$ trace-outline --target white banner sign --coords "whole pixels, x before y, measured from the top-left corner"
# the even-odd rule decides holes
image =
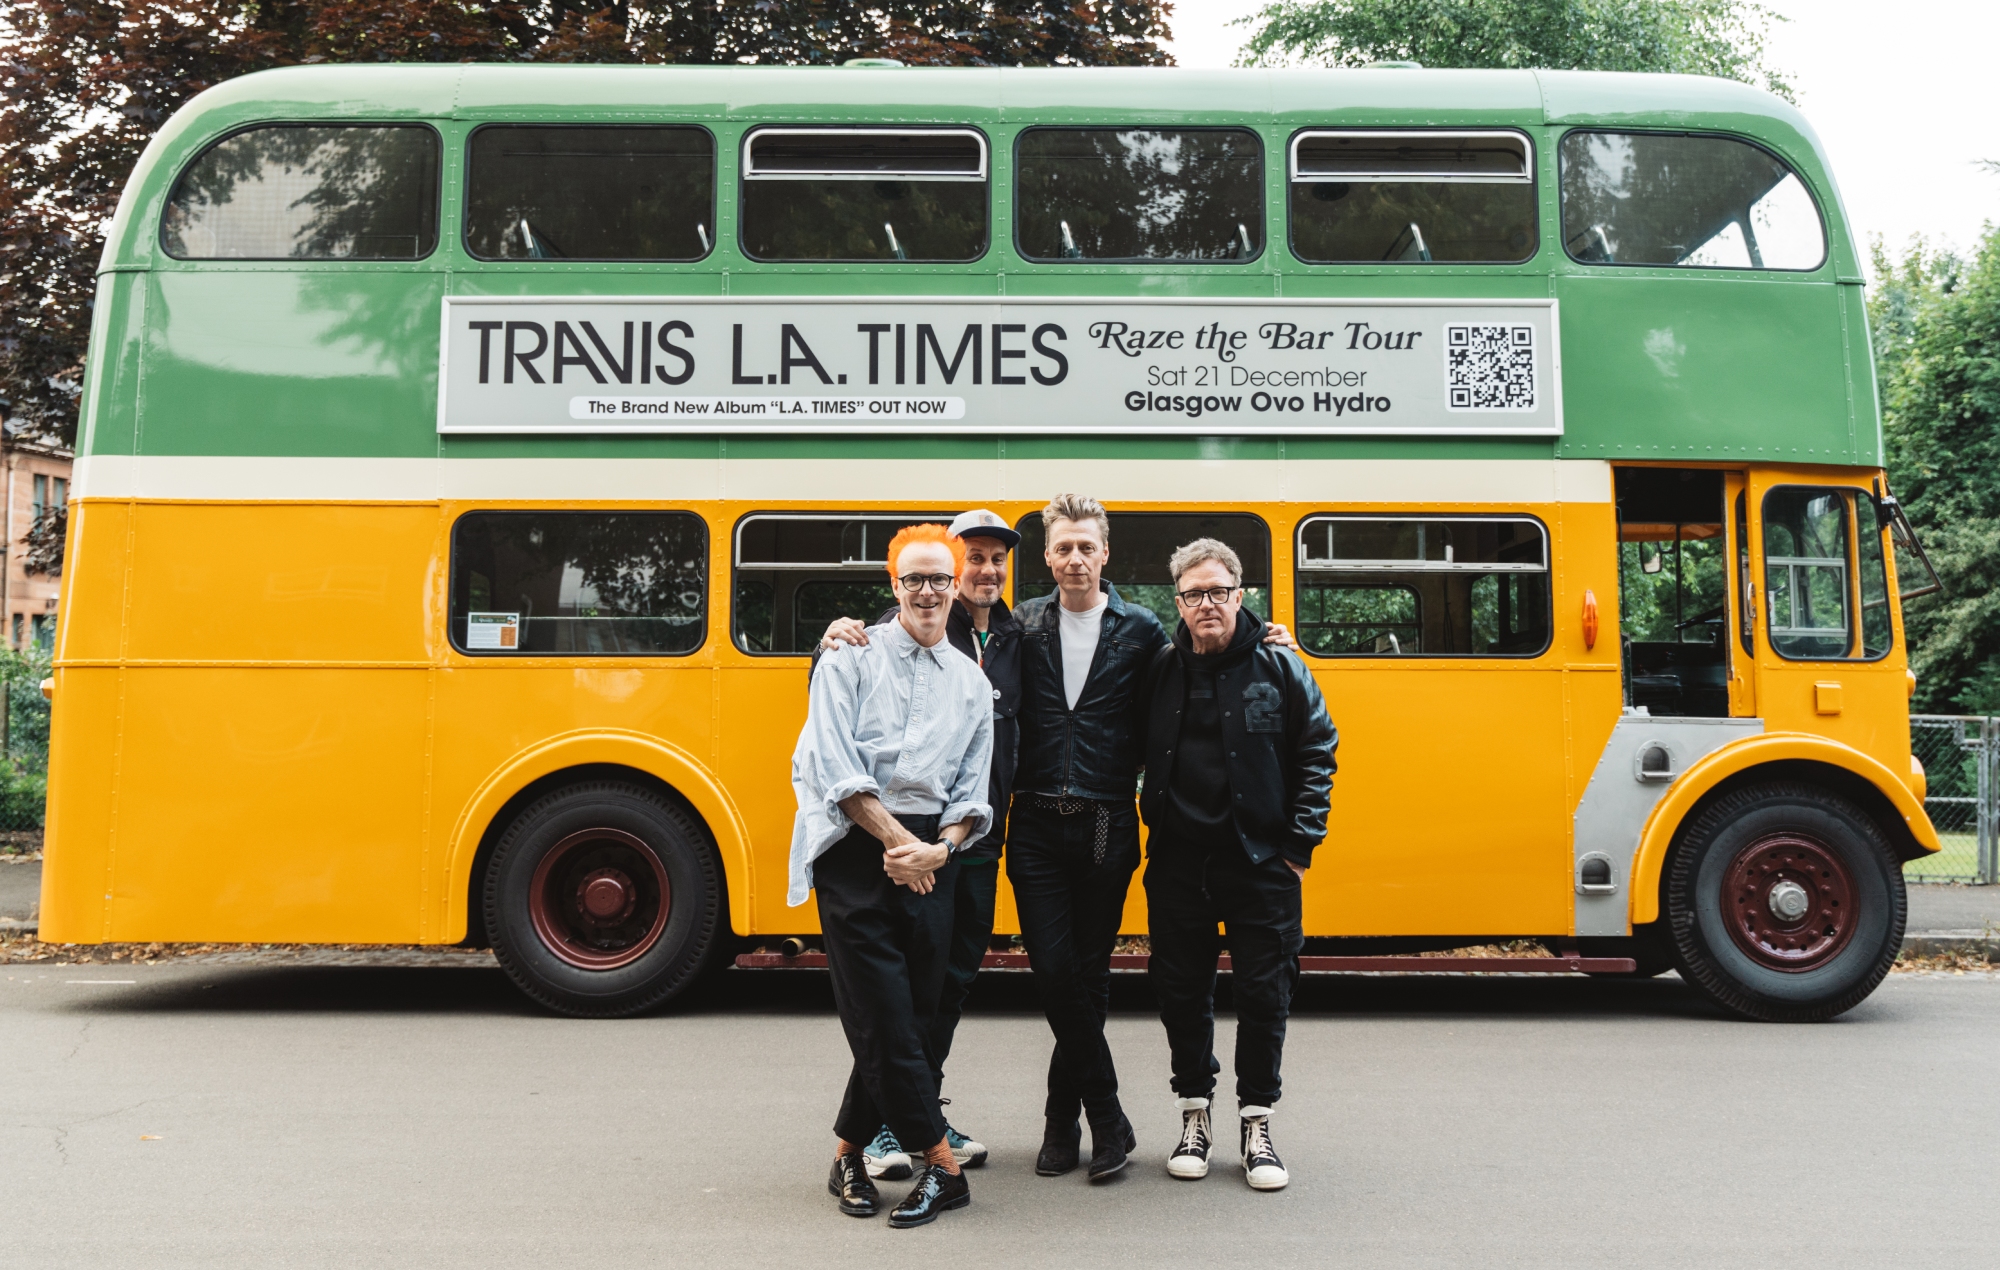
[[[438,426],[442,433],[572,433],[923,432],[946,422],[956,431],[1059,434],[1561,435],[1562,423],[1555,300],[1437,301],[1084,299],[542,298],[449,297],[444,300]]]

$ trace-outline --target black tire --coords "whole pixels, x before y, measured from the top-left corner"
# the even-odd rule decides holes
[[[661,794],[621,782],[590,782],[553,791],[521,811],[503,833],[488,862],[484,882],[484,915],[494,951],[504,970],[527,995],[552,1011],[576,1017],[623,1017],[655,1008],[688,990],[712,968],[724,946],[723,877],[719,857],[703,825],[684,808]],[[600,875],[652,877],[644,886],[654,894],[650,910],[638,883],[632,887],[639,934],[620,941],[623,926],[585,933],[605,940],[603,949],[563,940],[562,869],[573,875],[604,859],[603,852],[624,853],[608,859],[626,869],[598,868],[570,887],[579,906],[583,887]],[[606,964],[578,964],[594,957]],[[537,892],[538,869],[545,874]]]
[[[1748,1020],[1817,1023],[1837,1016],[1865,999],[1886,976],[1902,945],[1907,903],[1900,864],[1880,828],[1854,804],[1824,789],[1798,783],[1774,783],[1737,789],[1708,804],[1684,826],[1668,863],[1662,897],[1677,967],[1683,978],[1724,1010]],[[1789,885],[1804,896],[1805,914],[1785,929],[1776,888]]]

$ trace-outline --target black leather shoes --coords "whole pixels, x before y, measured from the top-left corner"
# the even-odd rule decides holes
[[[1062,1176],[1075,1169],[1079,1164],[1081,1129],[1075,1118],[1065,1122],[1052,1119],[1046,1122],[1044,1140],[1036,1160],[1036,1174],[1046,1177]]]
[[[944,1211],[968,1206],[970,1201],[969,1184],[963,1172],[952,1173],[934,1165],[929,1165],[917,1174],[916,1184],[907,1196],[891,1213],[888,1225],[901,1230],[931,1223]]]
[[[1129,1160],[1129,1153],[1137,1149],[1136,1137],[1128,1120],[1121,1111],[1116,1122],[1092,1126],[1093,1152],[1088,1171],[1089,1180],[1094,1183],[1108,1179],[1125,1168]]]
[[[879,1192],[867,1174],[862,1154],[837,1156],[828,1179],[828,1192],[839,1200],[840,1211],[850,1216],[867,1217],[875,1215],[879,1210]]]

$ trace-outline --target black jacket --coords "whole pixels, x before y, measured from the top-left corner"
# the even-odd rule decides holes
[[[1160,622],[1148,609],[1123,601],[1114,586],[1102,584],[1109,597],[1090,671],[1074,712],[1068,708],[1064,682],[1056,595],[1026,600],[1017,614],[1022,631],[1021,759],[1015,787],[1023,792],[1123,802],[1133,798],[1142,751],[1137,712],[1143,680],[1154,654],[1171,646]]]
[[[1260,863],[1275,853],[1298,865],[1309,867],[1314,849],[1325,836],[1338,736],[1318,687],[1296,653],[1262,643],[1263,623],[1246,611],[1239,611],[1238,631],[1215,665],[1235,829],[1249,858]],[[1194,654],[1185,622],[1177,624],[1172,644],[1151,658],[1143,709],[1146,779],[1139,810],[1149,826],[1157,829],[1166,808],[1185,698],[1187,658]]]
[[[1008,812],[1020,749],[1018,717],[1021,701],[1021,626],[1004,602],[996,603],[989,615],[989,634],[983,660],[976,640],[970,614],[963,601],[955,598],[947,625],[947,641],[981,666],[992,686],[994,739],[988,790],[994,816],[990,832],[960,855],[962,859],[998,859],[1004,846]],[[900,609],[892,607],[878,618],[877,625],[896,619]],[[811,659],[815,671],[824,648],[816,645]]]

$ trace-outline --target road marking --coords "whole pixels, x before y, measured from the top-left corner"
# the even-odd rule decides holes
[[[136,984],[136,980],[130,979],[91,979],[87,980],[76,980],[64,981],[69,984],[131,985]]]

